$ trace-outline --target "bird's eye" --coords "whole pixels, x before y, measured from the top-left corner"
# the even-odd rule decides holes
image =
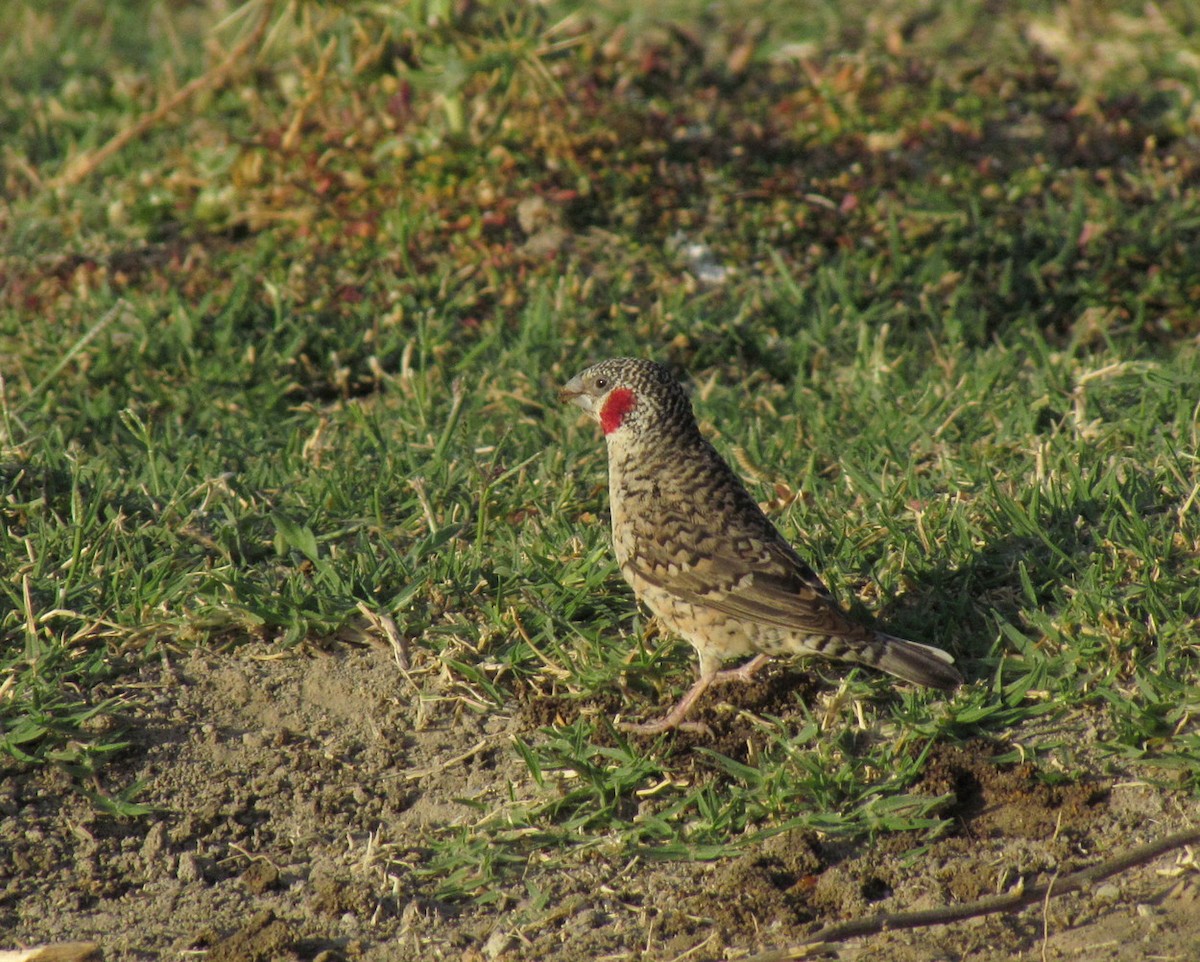
[[[604,377],[598,377],[595,381],[595,385],[597,389],[605,389],[608,385],[608,379]]]

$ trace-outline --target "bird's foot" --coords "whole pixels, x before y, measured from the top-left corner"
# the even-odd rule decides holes
[[[657,721],[639,724],[634,723],[618,722],[617,729],[643,735],[654,735],[675,728],[698,731],[706,730],[707,726],[702,723],[685,722],[684,719],[694,704],[717,676],[713,675],[704,676],[702,675],[667,715]]]
[[[768,655],[759,653],[736,669],[729,669],[716,672],[711,679],[711,683],[750,682],[755,674],[769,659]]]
[[[615,727],[621,731],[644,736],[653,736],[667,731],[674,730],[693,732],[712,737],[714,733],[708,723],[695,721],[679,721],[669,725],[669,716],[654,722],[644,723],[618,722]]]

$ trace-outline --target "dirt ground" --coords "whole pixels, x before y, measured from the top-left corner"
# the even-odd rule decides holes
[[[839,843],[801,832],[775,836],[740,858],[667,864],[586,855],[570,871],[530,862],[523,874],[549,897],[540,906],[520,901],[522,879],[509,888],[515,897],[491,906],[438,903],[430,882],[415,876],[428,826],[476,822],[480,812],[459,799],[494,800],[529,776],[509,737],[538,738],[536,713],[482,714],[464,708],[448,677],[404,675],[386,650],[358,647],[318,656],[281,656],[253,646],[224,653],[202,652],[145,668],[136,683],[114,693],[129,699],[123,714],[132,744],[105,773],[114,785],[144,780],[142,800],[162,810],[137,821],[98,815],[61,772],[8,765],[0,773],[0,948],[74,940],[97,941],[105,960],[206,958],[213,960],[415,960],[419,959],[690,960],[735,958],[798,941],[827,922],[977,898],[1072,871],[1200,820],[1200,803],[1128,778],[1049,786],[1027,766],[996,767],[971,748],[942,747],[929,763],[926,790],[956,792],[956,830],[914,857],[912,836],[884,836],[876,845]],[[967,959],[1200,960],[1200,870],[1180,851],[1093,887],[1020,913],[859,940],[837,947],[838,958],[918,962]]]

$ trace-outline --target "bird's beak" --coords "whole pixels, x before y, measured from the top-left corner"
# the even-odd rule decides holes
[[[593,398],[584,389],[582,380],[580,376],[576,376],[566,383],[558,393],[559,401],[565,403],[569,402],[575,404],[591,415],[593,408]]]

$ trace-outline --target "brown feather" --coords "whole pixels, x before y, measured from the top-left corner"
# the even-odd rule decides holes
[[[754,654],[811,654],[871,666],[920,685],[950,689],[962,681],[947,652],[886,634],[857,621],[839,607],[819,577],[775,528],[716,449],[701,436],[686,395],[668,371],[652,362],[618,359],[591,367],[568,382],[562,394],[604,425],[608,449],[613,542],[620,568],[638,596],[669,629],[685,637],[697,649],[701,679],[664,720],[638,729],[657,732],[680,722],[724,660]],[[622,391],[622,419],[603,418],[607,402]]]

